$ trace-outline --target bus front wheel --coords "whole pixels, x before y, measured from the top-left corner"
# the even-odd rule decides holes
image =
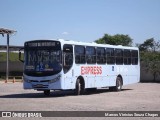
[[[84,89],[85,89],[84,87],[84,83],[79,79],[78,78],[76,82],[75,95],[80,95],[84,94]]]

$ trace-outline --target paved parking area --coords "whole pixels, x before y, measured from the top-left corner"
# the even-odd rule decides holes
[[[21,83],[2,83],[1,81],[0,86],[0,111],[160,111],[160,83],[140,83],[124,86],[122,91],[120,92],[111,92],[107,89],[99,89],[95,92],[88,92],[84,95],[79,96],[75,96],[72,91],[55,91],[51,92],[51,95],[47,97],[41,91],[29,90],[24,90],[23,88],[23,84]],[[97,119],[95,118],[82,118],[85,119]],[[73,118],[66,118],[69,119],[75,119]],[[61,118],[56,118],[59,119],[63,119]],[[123,118],[119,118],[117,119],[121,119]],[[142,118],[140,119],[144,119],[146,118]],[[159,118],[154,118],[157,119]]]

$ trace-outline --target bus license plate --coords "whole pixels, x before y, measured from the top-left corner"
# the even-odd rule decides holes
[[[36,87],[43,87],[43,85],[41,84],[37,84]]]

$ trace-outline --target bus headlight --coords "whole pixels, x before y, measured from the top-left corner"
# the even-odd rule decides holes
[[[24,81],[28,83],[32,82],[28,79],[26,78],[25,78],[23,78]]]
[[[60,80],[61,76],[60,74],[59,76],[58,76],[55,78],[49,81],[49,83],[53,83],[59,80]]]

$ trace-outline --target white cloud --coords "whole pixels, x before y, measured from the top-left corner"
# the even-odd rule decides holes
[[[68,35],[70,33],[66,32],[61,33],[64,35]]]

